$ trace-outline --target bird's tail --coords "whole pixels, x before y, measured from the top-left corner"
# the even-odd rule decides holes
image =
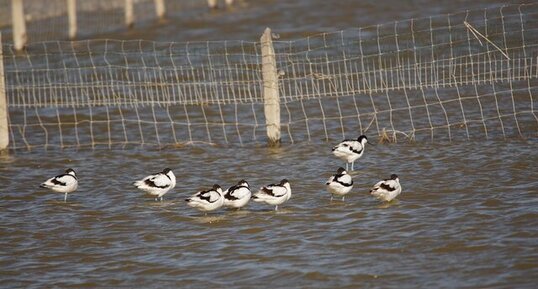
[[[379,198],[381,195],[382,197],[382,193],[377,191],[378,190],[370,190],[370,194],[374,196],[375,197]]]
[[[260,193],[254,195],[250,198],[254,201],[257,202],[264,202],[265,198],[266,197],[262,194],[258,194]]]
[[[45,183],[43,183],[38,186],[41,188],[49,188],[49,186]]]

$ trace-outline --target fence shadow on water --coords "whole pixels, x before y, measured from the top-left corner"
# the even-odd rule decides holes
[[[538,4],[511,6],[403,21],[321,34],[298,40],[273,39],[274,55],[278,77],[282,142],[324,141],[355,137],[362,133],[393,141],[476,140],[537,137],[538,117],[536,113],[538,86]],[[144,41],[89,40],[76,42],[56,41],[31,44],[24,52],[16,52],[13,46],[4,44],[3,49],[9,117],[10,149],[41,147],[80,147],[142,145],[162,147],[201,142],[215,144],[247,145],[267,142],[264,108],[264,77],[262,73],[262,43],[243,41],[172,43]]]

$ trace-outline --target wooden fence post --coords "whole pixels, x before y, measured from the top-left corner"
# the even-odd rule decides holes
[[[16,50],[22,50],[26,46],[27,42],[26,25],[25,20],[23,0],[12,0],[12,15],[13,37],[14,45]]]
[[[125,0],[125,23],[127,27],[128,28],[132,28],[134,24],[134,13],[133,0]]]
[[[269,144],[272,146],[277,146],[280,144],[281,134],[279,93],[278,80],[278,73],[276,65],[276,60],[275,53],[272,41],[272,34],[270,28],[266,28],[260,40],[261,44],[262,60],[263,95],[264,97],[264,111],[266,122],[267,135],[269,139]]]
[[[165,17],[166,11],[164,0],[155,0],[155,7],[157,16],[159,19],[163,19]]]
[[[7,148],[9,143],[9,137],[8,116],[7,99],[5,83],[4,62],[2,42],[2,35],[0,31],[0,150],[3,150]]]
[[[207,3],[208,1],[208,6],[210,9],[214,9],[218,8],[218,0],[208,0]]]
[[[76,0],[67,0],[67,7],[69,26],[69,39],[75,39],[77,35],[77,29],[78,31],[77,24],[77,9]]]

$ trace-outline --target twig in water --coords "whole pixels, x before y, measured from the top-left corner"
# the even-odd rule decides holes
[[[468,28],[479,42],[482,47],[483,45],[478,36],[480,36],[481,37],[492,45],[508,59],[510,60],[510,58],[505,52],[489,39],[479,32],[479,31],[466,21],[463,21],[464,25]]]
[[[364,133],[366,133],[374,121],[376,117],[375,113],[374,115],[373,113],[372,119],[368,125],[364,130]]]

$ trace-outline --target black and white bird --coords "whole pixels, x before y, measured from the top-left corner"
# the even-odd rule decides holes
[[[176,178],[173,172],[169,168],[165,168],[162,172],[150,175],[142,179],[143,180],[135,181],[133,184],[135,187],[155,197],[155,201],[160,200],[162,201],[165,194],[176,186]]]
[[[354,171],[354,162],[358,159],[363,155],[366,143],[368,143],[368,139],[365,135],[361,135],[355,140],[345,140],[341,142],[332,148],[332,151],[335,156],[346,162],[346,170],[349,169],[349,163],[351,163],[351,170]]]
[[[291,198],[291,189],[289,181],[287,179],[283,179],[279,184],[271,184],[267,186],[261,188],[257,193],[252,196],[252,199],[256,202],[262,202],[266,203],[270,205],[275,205],[275,211],[279,210],[278,209],[278,205],[282,204],[287,201]]]
[[[383,201],[389,202],[395,198],[401,193],[402,189],[399,180],[398,176],[396,174],[392,174],[390,179],[386,179],[375,184],[373,188],[370,190],[370,194],[379,199]]]
[[[240,180],[237,184],[231,187],[223,193],[224,197],[224,206],[229,207],[235,208],[239,209],[244,206],[248,203],[252,195],[249,186],[248,182],[244,180]]]
[[[342,202],[345,198],[345,195],[349,193],[353,187],[353,181],[351,176],[347,172],[344,168],[340,167],[337,171],[335,175],[331,176],[326,183],[328,192],[331,194],[331,202],[333,199],[333,195],[342,196]]]
[[[216,210],[220,208],[224,205],[224,198],[222,188],[218,184],[214,184],[212,188],[208,190],[198,192],[189,198],[185,200],[188,205],[201,211],[206,212]]]
[[[69,167],[65,172],[65,173],[54,177],[47,180],[40,185],[40,187],[50,189],[55,192],[64,193],[64,202],[66,202],[68,194],[74,192],[78,187],[78,180],[76,174],[74,170]]]

